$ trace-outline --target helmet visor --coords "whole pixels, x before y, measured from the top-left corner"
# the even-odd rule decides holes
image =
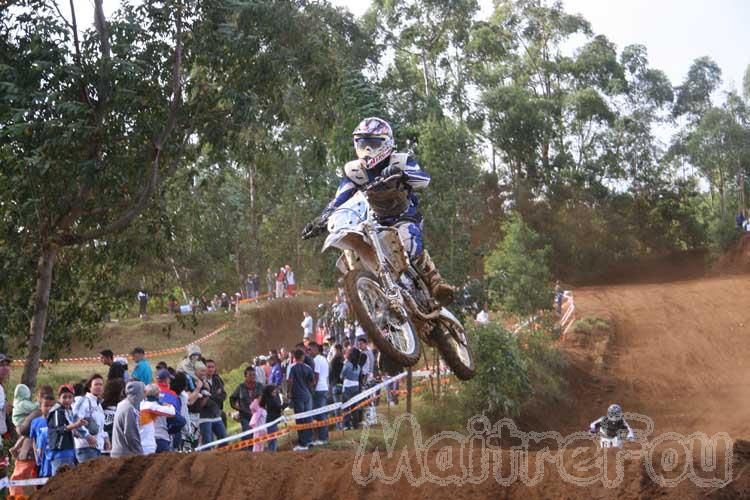
[[[386,139],[381,137],[358,137],[354,139],[355,145],[357,149],[363,150],[369,147],[371,150],[375,151],[381,147],[385,142]]]

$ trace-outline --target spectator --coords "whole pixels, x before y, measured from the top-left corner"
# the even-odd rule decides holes
[[[51,470],[52,476],[56,475],[62,465],[75,466],[75,449],[73,431],[87,425],[86,420],[74,420],[72,405],[74,398],[74,388],[67,384],[61,386],[58,390],[58,402],[51,410],[48,417],[48,438],[47,447],[50,452]]]
[[[304,318],[301,324],[303,331],[303,338],[308,339],[312,339],[313,329],[313,319],[307,311],[303,311]]]
[[[12,358],[4,354],[0,353],[0,436],[1,436],[10,430],[7,425],[7,421],[5,417],[7,413],[7,400],[5,392],[5,386],[11,374],[11,366]],[[0,451],[2,451],[2,439],[0,439]],[[1,467],[1,468],[4,473],[5,467]]]
[[[343,392],[342,403],[345,403],[360,393],[360,379],[361,375],[360,358],[362,354],[358,349],[352,347],[349,351],[341,376],[343,383]],[[357,410],[348,414],[344,418],[344,429],[356,429],[359,425],[361,410]],[[347,411],[351,411],[350,407]]]
[[[36,460],[38,477],[52,477],[51,452],[47,447],[48,439],[48,424],[47,419],[51,410],[55,404],[55,400],[53,394],[46,394],[41,398],[40,405],[40,409],[41,415],[35,418],[32,422],[30,431],[30,435],[33,441],[33,446]]]
[[[14,394],[12,414],[12,421],[14,426],[16,427],[20,426],[28,415],[39,409],[39,405],[31,401],[31,390],[24,384],[18,384],[15,389]]]
[[[311,411],[313,402],[312,389],[314,386],[314,371],[304,362],[306,353],[301,349],[297,349],[294,354],[295,363],[291,366],[289,376],[287,382],[289,388],[288,390],[294,410],[295,414]],[[298,430],[299,442],[293,451],[304,451],[308,450],[312,440],[312,432],[310,429]],[[297,424],[304,424],[312,421],[311,417],[306,417],[295,419]]]
[[[36,460],[35,451],[31,429],[33,421],[40,417],[43,413],[41,409],[37,407],[26,415],[22,421],[16,424],[19,438],[14,446],[11,450],[11,454],[14,458],[15,462],[12,475],[10,479],[15,480],[31,479],[38,477],[38,472]],[[51,404],[48,405],[47,412],[54,404],[53,389],[49,386],[42,386],[39,391],[37,398],[39,404],[48,396],[51,400]],[[10,496],[24,495],[25,491],[25,487],[9,487]],[[14,414],[16,409],[16,402],[14,397]]]
[[[735,218],[736,222],[736,227],[740,229],[744,228],[745,221],[745,217],[743,213],[739,212]]]
[[[181,451],[182,447],[183,438],[193,438],[192,427],[190,417],[189,408],[200,396],[200,392],[202,389],[202,382],[197,381],[194,389],[189,393],[188,378],[186,374],[182,372],[176,372],[170,383],[170,389],[180,398],[180,405],[179,409],[181,418],[184,422],[181,432],[177,432],[172,435],[172,449]]]
[[[223,292],[220,299],[221,303],[221,307],[224,311],[226,313],[228,312],[230,304],[230,300],[228,295],[224,292]]]
[[[269,385],[280,386],[283,381],[283,374],[279,360],[278,356],[272,355],[269,359],[270,368],[269,381]]]
[[[269,299],[269,300],[273,299],[274,295],[274,288],[275,278],[271,270],[272,269],[268,267],[266,277],[267,291]]]
[[[112,438],[112,444],[111,457],[118,457],[143,454],[140,435],[139,422],[139,416],[140,404],[144,397],[144,384],[139,381],[132,381],[127,384],[125,388],[126,397],[117,406],[113,425]]]
[[[187,347],[187,355],[180,363],[176,370],[184,372],[187,376],[188,386],[191,390],[194,389],[196,376],[195,375],[195,363],[199,361],[202,355],[200,346],[192,344]]]
[[[283,406],[278,393],[278,387],[274,385],[268,385],[263,388],[263,392],[260,401],[260,405],[267,411],[266,422],[272,422],[281,417]],[[272,439],[267,442],[267,449],[272,452],[276,451],[277,443],[276,439]],[[278,431],[278,424],[273,424],[268,429],[268,433],[270,434]]]
[[[329,365],[327,359],[322,355],[320,346],[316,343],[310,343],[311,350],[314,362],[314,379],[313,408],[316,409],[322,408],[328,404],[328,397],[329,387],[328,383],[329,377]],[[324,445],[328,443],[328,425],[317,428],[318,439],[311,443],[315,446]],[[320,422],[325,421],[328,417],[328,413],[320,413],[314,417],[316,421]]]
[[[172,406],[175,410],[174,416],[165,417],[161,416],[157,418],[155,425],[155,431],[156,453],[166,452],[170,450],[174,441],[174,436],[180,434],[188,419],[182,415],[182,401],[178,394],[170,388],[169,383],[174,378],[167,369],[162,369],[157,372],[157,383],[159,390],[159,404]]]
[[[562,313],[562,300],[563,302],[564,291],[560,283],[557,279],[555,286],[554,292],[554,296],[557,313],[560,314]]]
[[[265,375],[266,384],[270,383],[270,375],[271,367],[268,361],[267,357],[261,356],[259,358],[259,363],[261,367],[264,371]]]
[[[263,385],[257,382],[255,367],[249,366],[244,371],[244,375],[245,379],[243,383],[239,384],[230,396],[230,406],[239,412],[242,430],[246,431],[250,429],[250,422],[252,418],[252,413],[250,406],[253,401],[262,395]]]
[[[250,299],[253,298],[255,293],[254,284],[251,274],[248,274],[246,280],[245,284],[246,292],[246,298]]]
[[[262,385],[267,385],[266,373],[264,369],[262,368],[259,356],[253,359],[253,364],[256,376],[256,381]]]
[[[139,304],[139,318],[144,319],[147,314],[148,296],[142,288],[137,295],[137,300]]]
[[[378,356],[378,367],[381,374],[385,374],[386,378],[391,378],[397,376],[403,371],[403,367],[398,363],[392,360],[393,359],[382,352],[380,352]],[[398,395],[399,381],[397,381],[386,388],[386,399],[389,405],[394,406],[398,404]]]
[[[127,360],[124,364],[120,361],[116,361],[113,353],[110,349],[106,349],[100,352],[100,359],[103,364],[109,367],[107,378],[107,380],[118,378],[125,380],[127,380]],[[124,360],[124,358],[116,358],[119,360]]]
[[[104,416],[104,430],[109,438],[109,442],[112,443],[112,428],[118,403],[124,398],[125,386],[124,380],[120,378],[114,378],[107,381],[104,387],[101,404]]]
[[[330,368],[329,373],[329,385],[331,389],[334,404],[342,402],[343,388],[343,381],[341,377],[341,373],[343,369],[345,360],[343,354],[342,344],[335,344],[331,351],[333,354],[329,364]],[[337,416],[341,413],[337,409],[334,414]],[[341,423],[337,423],[337,428],[341,428]]]
[[[262,426],[266,423],[267,411],[264,407],[260,405],[260,398],[256,398],[251,402],[250,408],[252,415],[251,420],[249,424],[251,428],[254,428]],[[253,433],[253,438],[258,438],[267,435],[267,429],[260,429]],[[264,443],[254,443],[252,451],[255,452],[261,452],[264,448]]]
[[[150,384],[144,388],[145,397],[141,402],[139,406],[140,411],[139,418],[140,426],[139,431],[142,450],[145,455],[152,454],[157,451],[157,435],[163,442],[161,447],[167,446],[163,451],[168,451],[169,447],[166,417],[171,417],[175,416],[175,407],[169,404],[160,404],[159,400],[160,390],[158,385]]]
[[[202,439],[202,444],[206,444],[218,439],[222,439],[226,437],[226,430],[221,417],[221,409],[214,399],[211,397],[210,386],[207,379],[207,369],[205,364],[198,361],[195,365],[196,375],[202,384],[202,388],[200,392],[200,397],[193,405],[191,412],[199,414],[199,427]]]
[[[276,283],[276,298],[280,299],[284,297],[286,286],[286,277],[285,268],[281,267],[279,272],[277,274],[275,279]]]
[[[211,398],[216,402],[220,409],[221,409],[222,421],[225,427],[227,427],[226,416],[223,410],[224,402],[226,398],[225,385],[223,380],[217,372],[216,362],[210,359],[205,362],[207,369],[207,380],[211,394]]]
[[[374,356],[372,352],[368,347],[367,341],[366,337],[358,337],[358,346],[360,353],[360,360],[362,385],[364,386],[372,381],[374,374]]]
[[[132,372],[132,378],[141,381],[145,385],[151,384],[152,380],[152,371],[149,363],[145,358],[145,350],[141,347],[135,347],[131,353],[132,356],[135,362],[135,367]]]
[[[110,440],[104,429],[105,417],[101,402],[104,389],[104,382],[102,376],[94,373],[85,384],[87,392],[73,405],[73,416],[75,420],[83,420],[88,423],[74,432],[75,453],[78,464],[98,458],[104,450],[110,450]]]
[[[253,298],[257,299],[259,297],[260,293],[259,288],[260,288],[260,284],[259,279],[257,274],[253,274],[252,280],[254,293]]]
[[[296,281],[295,274],[288,263],[285,267],[285,276],[287,285],[286,288],[286,292],[287,296],[291,297],[296,295]]]
[[[486,304],[485,303],[479,312],[478,312],[476,317],[475,322],[480,325],[485,325],[489,323],[489,317]]]

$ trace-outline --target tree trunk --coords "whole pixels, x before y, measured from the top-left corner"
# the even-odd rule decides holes
[[[254,272],[260,273],[260,261],[258,235],[258,222],[257,197],[257,167],[253,163],[248,172],[248,186],[250,197],[250,226],[249,230],[250,246],[250,257],[248,260],[250,266],[250,270]]]
[[[53,268],[58,251],[57,247],[48,245],[44,247],[37,266],[37,279],[34,294],[34,305],[29,334],[29,350],[27,355],[21,382],[27,385],[33,393],[37,380],[37,374],[39,367],[47,320]]]

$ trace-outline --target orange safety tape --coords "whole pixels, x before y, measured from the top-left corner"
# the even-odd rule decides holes
[[[212,451],[232,451],[246,448],[255,444],[258,444],[282,437],[290,432],[288,428],[286,428],[278,431],[254,438],[252,438],[218,448]]]
[[[160,350],[147,352],[147,357],[153,358],[153,357],[184,352],[189,345],[195,345],[200,344],[221,333],[227,329],[231,324],[226,323],[217,329],[204,336],[197,339],[183,346]],[[57,363],[62,363],[83,364],[95,362],[100,362],[100,356],[92,357],[64,358],[57,360]],[[25,364],[25,359],[13,360],[13,365],[21,366]],[[128,354],[117,354],[116,357],[133,357]],[[53,360],[45,359],[47,360],[40,360],[40,363],[53,363]]]

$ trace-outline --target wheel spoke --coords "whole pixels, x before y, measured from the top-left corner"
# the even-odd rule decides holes
[[[399,327],[395,327],[391,321],[391,312],[385,294],[379,284],[368,278],[359,279],[356,286],[359,297],[366,309],[369,316],[376,327],[389,342],[399,351],[405,353],[410,353],[414,352],[415,348],[413,344],[416,340],[414,333],[409,322],[403,322]]]

